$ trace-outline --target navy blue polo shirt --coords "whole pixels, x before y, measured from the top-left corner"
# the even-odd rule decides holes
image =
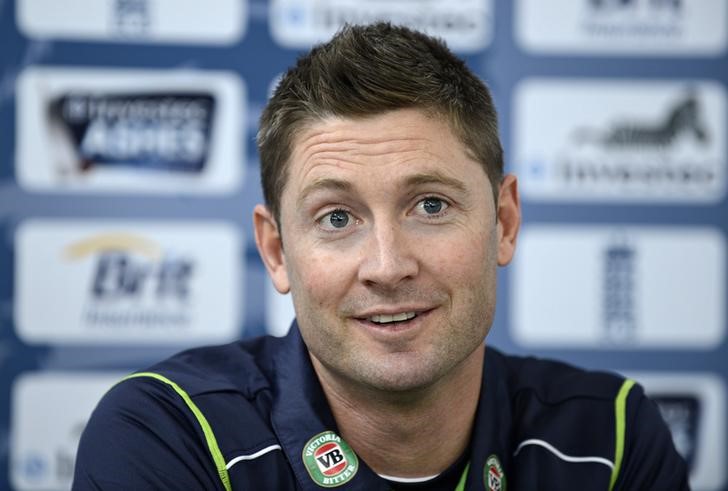
[[[393,483],[373,472],[342,439],[295,323],[285,338],[263,337],[215,347],[188,350],[116,384],[99,402],[82,436],[78,451],[73,490],[296,490],[319,491],[326,488],[374,491],[392,489]],[[669,432],[654,403],[645,396],[640,385],[611,374],[585,371],[553,361],[507,356],[488,346],[485,352],[484,375],[470,446],[458,469],[457,490],[688,490],[686,465],[675,450]]]

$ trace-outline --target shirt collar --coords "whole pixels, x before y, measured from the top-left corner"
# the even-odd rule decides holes
[[[303,452],[312,437],[327,432],[333,432],[338,435],[339,431],[311,362],[295,320],[274,360],[275,371],[273,387],[273,400],[272,420],[273,428],[289,461],[299,483],[304,490],[319,491],[323,489],[311,478],[303,459]],[[500,354],[494,350],[486,349],[483,379],[471,444],[470,463],[466,489],[483,489],[484,473],[488,471],[486,464],[493,455],[498,459],[504,469],[509,467],[510,430],[511,426],[510,400],[505,380],[505,373]],[[383,491],[388,489],[386,482],[372,471],[360,458],[356,474],[350,481],[336,489],[351,490]]]
[[[512,409],[510,395],[507,383],[507,373],[502,356],[499,352],[491,348],[486,347],[483,377],[473,433],[471,441],[471,452],[469,473],[465,489],[490,489],[487,485],[487,474],[492,466],[500,466],[499,472],[507,474],[510,467],[512,443]]]
[[[303,490],[319,491],[322,489],[310,475],[303,458],[304,450],[312,438],[326,432],[332,432],[338,435],[339,431],[327,402],[325,395],[312,366],[309,356],[295,320],[284,341],[282,349],[278,351],[274,362],[275,366],[274,398],[272,416],[273,427],[298,481]],[[358,467],[353,478],[345,484],[333,489],[350,490],[388,490],[385,482],[370,469],[366,465],[362,460],[358,458]]]

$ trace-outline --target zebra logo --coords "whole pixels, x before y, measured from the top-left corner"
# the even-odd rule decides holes
[[[701,144],[709,144],[709,136],[702,118],[700,104],[694,90],[690,90],[686,96],[672,105],[661,120],[650,122],[628,122],[624,121],[613,124],[611,128],[605,130],[590,128],[583,128],[576,131],[574,140],[579,144],[588,143],[594,143],[607,148],[651,148],[662,149],[667,148],[674,144],[676,140],[684,135],[692,137]]]

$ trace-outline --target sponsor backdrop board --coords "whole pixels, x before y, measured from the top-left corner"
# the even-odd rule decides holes
[[[233,73],[184,69],[158,70],[133,70],[113,68],[67,68],[30,66],[23,69],[16,81],[17,92],[15,174],[19,186],[30,191],[73,193],[96,191],[104,193],[125,192],[157,194],[166,192],[219,194],[237,191],[241,180],[244,142],[240,114],[246,111],[242,80]],[[140,179],[140,171],[144,172],[146,179]],[[48,145],[37,145],[42,140]]]
[[[251,209],[261,198],[254,138],[261,108],[280,75],[302,50],[330,36],[342,23],[387,19],[424,29],[445,39],[491,87],[499,112],[508,168],[519,175],[525,224],[514,264],[500,271],[497,314],[489,342],[509,352],[561,358],[590,368],[620,371],[641,381],[657,402],[689,467],[694,490],[728,491],[728,400],[728,259],[728,0],[418,0],[212,0],[202,3],[189,0],[11,0],[0,3],[0,393],[0,490],[68,490],[79,432],[99,396],[122,375],[189,346],[286,331],[293,314],[290,299],[275,293],[256,254],[251,231]]]

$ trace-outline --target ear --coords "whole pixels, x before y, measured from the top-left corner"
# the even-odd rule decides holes
[[[253,213],[253,220],[256,244],[262,260],[265,265],[268,272],[277,291],[283,294],[290,292],[290,283],[288,277],[283,250],[281,235],[278,228],[275,218],[266,206],[259,204],[255,206]]]
[[[497,255],[498,265],[503,266],[507,265],[511,260],[515,252],[516,242],[521,220],[520,200],[517,187],[517,180],[515,176],[510,174],[505,176],[500,186],[498,198],[497,214],[498,251]]]

